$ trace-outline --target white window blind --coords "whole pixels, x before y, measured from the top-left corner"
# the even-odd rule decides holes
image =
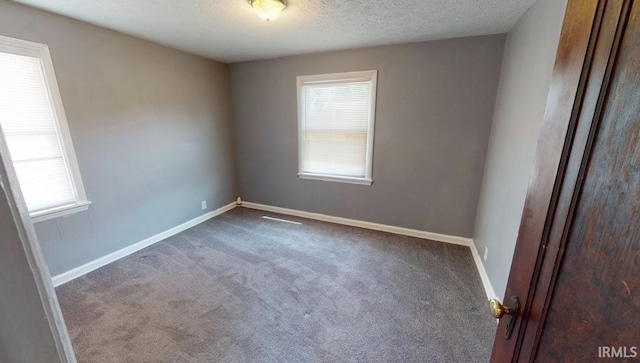
[[[299,89],[300,139],[300,176],[326,180],[360,182],[371,184],[371,159],[373,134],[373,119],[375,107],[375,71],[298,77]]]
[[[45,67],[39,53],[45,50],[47,46],[16,40],[17,44],[35,47],[33,51],[38,53],[33,56],[20,53],[30,53],[22,47],[18,47],[15,53],[7,51],[6,45],[0,48],[0,124],[13,168],[29,211],[32,215],[45,211],[85,203],[84,192],[78,194],[64,144],[57,112],[51,92],[52,87],[45,73]],[[5,37],[2,41],[12,43]]]

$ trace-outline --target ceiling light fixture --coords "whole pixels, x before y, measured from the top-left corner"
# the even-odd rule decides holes
[[[256,11],[260,17],[268,22],[276,18],[284,9],[287,5],[286,0],[250,0],[251,5]]]

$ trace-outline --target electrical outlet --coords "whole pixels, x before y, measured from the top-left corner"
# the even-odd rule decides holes
[[[485,262],[486,262],[488,255],[488,249],[486,246],[484,250],[484,255],[483,257]]]
[[[201,204],[202,209],[205,210],[207,207],[207,205],[206,201],[202,201]]]

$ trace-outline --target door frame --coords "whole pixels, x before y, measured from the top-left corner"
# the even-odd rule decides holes
[[[59,304],[48,268],[44,259],[34,227],[28,212],[27,206],[22,194],[18,180],[13,168],[9,166],[11,162],[1,127],[0,130],[0,192],[5,193],[8,201],[9,206],[28,264],[33,275],[47,322],[51,331],[58,355],[58,361],[62,363],[76,363],[76,358],[68,332]]]
[[[544,116],[538,141],[534,167],[529,184],[505,297],[518,296],[521,303],[518,319],[510,339],[505,340],[506,319],[502,319],[498,326],[492,354],[492,362],[530,362],[534,360],[561,263],[565,245],[598,125],[599,115],[603,107],[610,78],[632,0],[568,0]]]

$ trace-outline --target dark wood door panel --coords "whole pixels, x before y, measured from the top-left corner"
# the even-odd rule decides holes
[[[536,360],[542,362],[577,362],[596,361],[603,352],[599,347],[625,347],[628,355],[634,355],[630,348],[640,346],[640,5],[637,0],[633,4],[614,66],[613,73],[582,186],[569,231],[539,344]]]

